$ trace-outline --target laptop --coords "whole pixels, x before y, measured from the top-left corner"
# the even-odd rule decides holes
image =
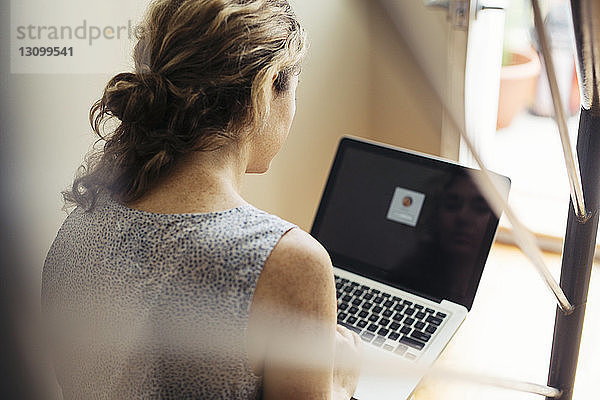
[[[338,300],[338,323],[356,332],[363,339],[366,359],[379,360],[362,368],[355,399],[408,399],[424,373],[406,373],[411,370],[422,371],[436,360],[464,320],[472,305],[488,254],[496,232],[498,220],[471,178],[477,171],[442,159],[360,139],[344,137],[340,142],[310,233],[328,250],[333,262]],[[509,178],[493,174],[503,185],[504,196],[508,196]]]

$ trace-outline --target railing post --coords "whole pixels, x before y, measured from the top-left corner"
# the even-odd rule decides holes
[[[584,223],[575,214],[572,202],[570,203],[565,241],[564,243],[560,285],[568,299],[574,307],[574,311],[567,316],[557,307],[548,385],[563,390],[561,400],[570,400],[572,396],[576,371],[590,278],[594,255],[598,225],[600,174],[600,114],[592,110],[581,110],[577,149],[579,156],[583,189],[586,201],[586,207],[592,216]]]

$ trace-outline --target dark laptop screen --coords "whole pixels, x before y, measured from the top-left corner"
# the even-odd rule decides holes
[[[334,265],[373,279],[437,300],[446,299],[461,304],[470,309],[496,229],[498,221],[471,179],[471,175],[466,168],[439,160],[351,139],[345,137],[341,143],[311,232],[329,251]]]

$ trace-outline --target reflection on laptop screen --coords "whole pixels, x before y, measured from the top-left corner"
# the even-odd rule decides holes
[[[348,145],[338,154],[311,233],[330,251],[334,265],[437,300],[447,299],[470,308],[498,221],[464,167],[400,151],[364,145],[360,146]]]

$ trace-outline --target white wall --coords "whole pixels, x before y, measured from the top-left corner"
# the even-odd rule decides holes
[[[440,53],[445,54],[445,40],[439,40],[432,45],[432,37],[436,37],[437,31],[433,31],[422,40],[412,37],[413,43],[409,44],[411,38],[402,36],[397,25],[401,11],[397,8],[392,9],[399,14],[391,18],[389,10],[372,6],[369,10],[370,18],[370,62],[371,91],[370,124],[372,137],[379,141],[428,153],[439,155],[441,142],[442,108],[438,96],[424,70],[412,54],[411,46],[427,46],[433,57],[429,64],[436,64],[434,73],[445,74],[443,63],[439,62]],[[415,13],[413,24],[418,24],[420,13]],[[420,7],[424,8],[423,4],[413,4],[409,9]],[[427,19],[422,24],[431,25]]]
[[[66,214],[61,211],[62,204],[60,191],[69,185],[77,167],[81,162],[93,140],[87,117],[87,112],[105,83],[107,76],[77,75],[12,75],[11,82],[14,91],[9,113],[10,133],[13,142],[14,174],[15,182],[10,192],[19,208],[18,212],[31,250],[28,254],[33,264],[38,265],[42,262],[44,254]]]

